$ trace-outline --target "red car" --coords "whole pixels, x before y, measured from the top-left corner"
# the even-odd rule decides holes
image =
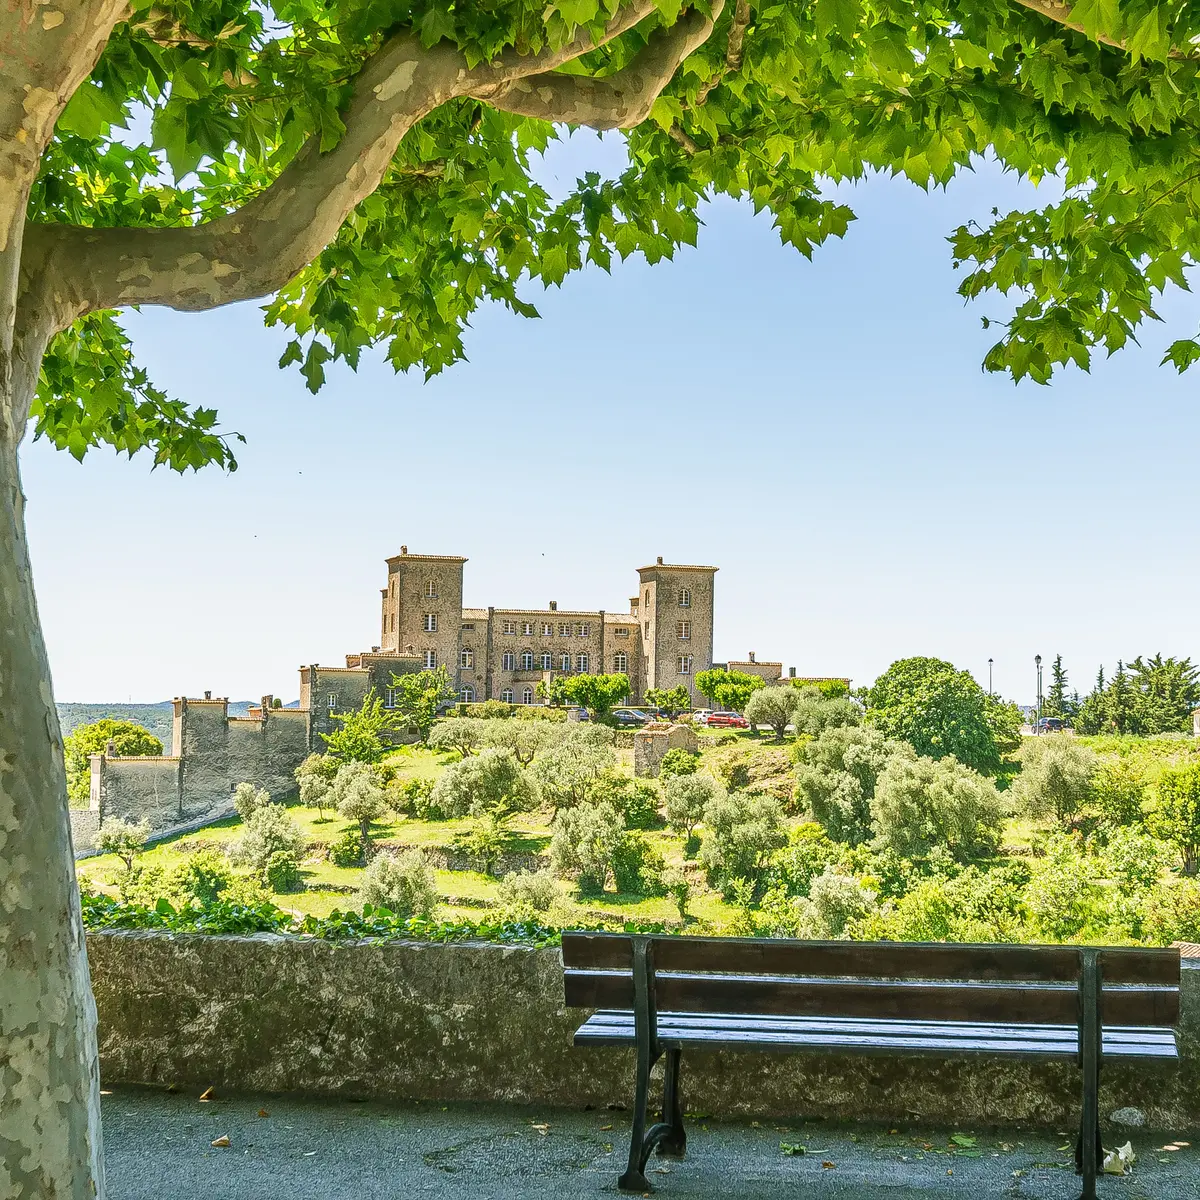
[[[749,724],[746,718],[735,712],[728,711],[713,712],[707,719],[706,726],[714,727],[749,728]]]

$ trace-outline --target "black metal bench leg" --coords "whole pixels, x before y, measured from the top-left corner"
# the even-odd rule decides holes
[[[1084,949],[1081,979],[1081,1025],[1080,1052],[1082,1072],[1082,1105],[1080,1129],[1076,1152],[1076,1170],[1084,1176],[1081,1200],[1097,1200],[1096,1185],[1097,1174],[1102,1165],[1103,1154],[1099,1126],[1099,1082],[1102,1036],[1099,1015],[1099,977],[1095,951]]]
[[[686,1136],[683,1121],[679,1081],[681,1054],[679,1049],[667,1050],[664,1088],[663,1121],[670,1129],[659,1143],[658,1152],[661,1156],[682,1157],[686,1154]]]
[[[646,1127],[650,1071],[652,1066],[650,1048],[638,1045],[637,1053],[635,1095],[628,1166],[626,1170],[618,1179],[618,1187],[621,1191],[643,1193],[653,1190],[643,1172],[650,1151],[646,1146]]]

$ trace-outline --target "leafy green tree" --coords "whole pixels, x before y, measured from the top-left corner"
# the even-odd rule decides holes
[[[774,797],[735,792],[716,795],[705,807],[704,824],[708,832],[700,851],[700,859],[710,879],[728,897],[738,881],[746,881],[757,894],[765,884],[767,870],[775,853],[787,843],[782,806]]]
[[[1076,711],[1068,690],[1068,675],[1063,663],[1061,654],[1057,654],[1051,665],[1051,682],[1044,700],[1044,715],[1068,719],[1072,718]]]
[[[900,755],[892,757],[878,778],[870,808],[878,847],[911,858],[925,857],[936,847],[946,847],[956,859],[964,861],[995,849],[999,842],[1004,813],[1001,798],[992,781],[949,757],[938,760]]]
[[[744,714],[752,726],[767,725],[774,731],[776,741],[783,741],[788,726],[792,724],[800,697],[796,689],[788,685],[770,687],[760,687],[751,694],[745,706]]]
[[[699,755],[680,747],[675,747],[665,753],[659,763],[659,779],[665,782],[673,776],[695,774],[699,768]]]
[[[760,677],[722,668],[714,668],[695,673],[696,688],[718,709],[742,712],[754,691],[766,685]]]
[[[1070,736],[1046,736],[1026,739],[1020,753],[1021,771],[1011,789],[1018,810],[1035,819],[1050,817],[1064,825],[1093,801],[1093,779],[1099,766],[1099,760],[1094,752]]]
[[[1165,732],[1190,732],[1192,712],[1200,701],[1200,669],[1193,665],[1190,658],[1177,659],[1157,653],[1149,658],[1137,657],[1130,664],[1132,686],[1136,694],[1135,715],[1136,732],[1144,736]]]
[[[1160,776],[1156,788],[1157,803],[1150,822],[1152,831],[1175,848],[1180,857],[1184,875],[1195,876],[1200,868],[1200,762],[1164,771]]]
[[[585,673],[567,677],[563,681],[563,693],[569,701],[587,709],[596,719],[601,720],[607,717],[612,707],[626,698],[631,690],[628,676],[622,673],[595,675]]]
[[[90,789],[90,755],[105,753],[109,742],[113,742],[113,752],[119,756],[155,756],[163,754],[163,744],[159,739],[142,726],[131,721],[105,718],[95,722],[78,726],[64,741],[64,750],[69,798],[73,800],[87,800]]]
[[[292,856],[298,863],[306,848],[305,836],[299,826],[281,805],[268,804],[254,809],[245,825],[245,832],[231,847],[230,856],[233,861],[252,867],[260,876],[264,876],[274,855],[281,852]]]
[[[455,750],[463,760],[476,751],[482,744],[486,744],[491,726],[499,723],[477,718],[463,717],[448,717],[437,721],[434,725],[427,743],[435,750]]]
[[[332,783],[338,768],[338,760],[330,756],[313,753],[307,756],[294,773],[298,785],[300,802],[307,807],[318,809],[318,820],[325,821],[324,808],[332,806],[331,793]]]
[[[566,725],[557,725],[549,722],[516,718],[508,720],[483,721],[479,744],[507,751],[523,766],[529,766],[538,753],[559,742],[570,739],[574,736]]]
[[[802,901],[796,931],[799,936],[811,939],[824,940],[848,937],[856,924],[866,919],[876,908],[876,894],[853,876],[833,865],[827,865],[822,872],[812,880],[808,897]]]
[[[1067,180],[1063,195],[956,230],[951,241],[963,294],[1018,297],[984,366],[1045,383],[1058,366],[1121,348],[1154,313],[1158,293],[1183,282],[1200,249],[1191,149],[1199,118],[1191,101],[1200,13],[1168,3],[980,5],[845,3],[704,6],[507,1],[393,8],[348,0],[283,6],[239,0],[132,8],[102,0],[74,0],[34,20],[18,5],[0,17],[5,73],[0,108],[0,478],[0,592],[6,597],[0,660],[12,689],[0,754],[17,811],[5,857],[33,865],[3,891],[0,930],[46,957],[22,967],[32,985],[62,993],[37,1010],[65,1014],[45,1045],[39,1091],[78,1098],[68,1105],[28,1102],[6,1138],[5,1169],[15,1177],[36,1161],[64,1200],[102,1192],[94,1025],[79,941],[32,928],[57,913],[73,929],[79,914],[66,820],[31,818],[38,806],[66,804],[65,777],[27,554],[16,450],[27,432],[81,457],[94,445],[149,453],[176,471],[235,460],[214,412],[169,398],[136,363],[118,313],[136,305],[198,310],[269,297],[265,319],[294,333],[282,356],[316,391],[333,359],[354,365],[375,346],[397,367],[435,373],[462,355],[462,330],[477,307],[495,302],[532,316],[520,283],[559,284],[568,272],[640,253],[655,262],[696,239],[700,208],[712,195],[746,196],[772,213],[783,240],[806,254],[847,229],[853,213],[824,189],[872,170],[899,172],[920,185],[943,184],[986,154],[1012,170]],[[557,199],[535,181],[536,155],[564,124],[622,132],[629,164],[611,179],[589,171]],[[1164,356],[1181,371],[1200,357],[1200,341],[1183,337]]]
[[[556,813],[563,808],[572,807],[588,800],[599,779],[616,766],[616,756],[611,746],[586,737],[573,737],[558,742],[550,747],[536,759],[530,769],[544,799]]]
[[[117,818],[107,818],[101,823],[97,834],[96,845],[100,852],[113,854],[121,859],[125,864],[127,871],[132,872],[135,860],[145,849],[151,828],[147,822],[130,822]]]
[[[408,849],[394,853],[389,851],[376,855],[365,868],[360,882],[359,897],[362,902],[377,908],[385,908],[401,919],[415,918],[431,919],[439,902],[435,873],[424,852],[418,849]]]
[[[373,689],[369,689],[360,707],[345,713],[333,712],[329,715],[339,726],[333,733],[320,735],[326,744],[328,754],[339,760],[374,763],[381,759],[388,748],[383,736],[401,726],[397,713],[385,707]]]
[[[796,800],[819,821],[833,841],[858,845],[873,837],[871,806],[879,776],[891,758],[899,754],[911,757],[913,752],[906,744],[889,742],[878,730],[867,727],[831,727],[798,750]]]
[[[909,743],[919,755],[937,759],[950,754],[967,766],[980,771],[992,771],[1000,765],[1000,753],[987,696],[968,671],[960,671],[944,660],[917,657],[897,661],[868,689],[866,720],[887,737]]]
[[[703,820],[705,811],[709,804],[724,794],[724,790],[719,783],[708,774],[689,773],[670,776],[664,784],[665,813],[668,825],[691,845],[695,829]]]
[[[815,737],[828,728],[857,725],[862,723],[863,709],[843,692],[837,695],[826,694],[816,688],[807,687],[799,689],[794,711],[793,724],[797,734],[806,734]]]
[[[515,812],[526,812],[537,808],[540,802],[540,794],[534,778],[507,751],[491,748],[449,766],[436,781],[430,802],[450,816],[491,817],[499,823]]]
[[[561,707],[570,703],[566,688],[566,677],[555,675],[548,682],[544,680],[538,682],[535,687],[535,693],[537,697],[548,705]]]
[[[1137,764],[1123,758],[1101,762],[1092,779],[1092,792],[1097,811],[1101,818],[1109,824],[1116,827],[1140,824],[1143,819],[1143,803],[1146,797],[1147,784],[1144,772]]]
[[[625,833],[624,823],[620,814],[612,805],[584,803],[560,810],[554,818],[550,847],[550,858],[555,871],[564,876],[576,876],[581,894],[586,896],[603,894],[612,873],[613,859]]]
[[[244,822],[248,822],[255,812],[270,805],[272,801],[269,793],[264,789],[258,788],[251,782],[242,782],[237,785],[233,794],[233,803],[235,810]]]
[[[434,669],[391,676],[397,724],[415,728],[422,744],[427,744],[435,721],[442,707],[451,701],[455,695],[448,669],[443,665]]]
[[[381,818],[388,809],[387,796],[376,769],[372,764],[359,760],[350,760],[339,767],[332,784],[331,797],[340,815],[348,821],[358,822],[364,856],[370,857],[371,835],[371,824]]]
[[[673,716],[690,709],[692,705],[691,695],[686,686],[681,684],[669,689],[650,688],[645,690],[644,699],[647,704],[664,711]]]

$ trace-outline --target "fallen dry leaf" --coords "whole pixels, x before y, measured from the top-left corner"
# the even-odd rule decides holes
[[[228,1147],[232,1144],[228,1135],[222,1135],[212,1141],[211,1144],[214,1147]]]
[[[823,1169],[835,1169],[835,1163],[831,1161],[826,1160],[821,1163]]]
[[[215,1091],[214,1087],[210,1086],[203,1092],[201,1094],[199,1098],[201,1102],[209,1101],[213,1099],[215,1095]]]
[[[611,1123],[600,1127],[600,1131],[612,1131],[614,1127]]]
[[[548,1124],[540,1123],[531,1123],[533,1129],[537,1130],[542,1136],[546,1136],[550,1127]]]
[[[264,1108],[260,1108],[257,1114],[260,1118],[264,1118],[269,1117],[270,1114],[269,1111]]]

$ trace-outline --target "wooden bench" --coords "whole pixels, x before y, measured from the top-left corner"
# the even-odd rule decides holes
[[[1092,1200],[1103,1155],[1099,1132],[1098,1085],[1102,1059],[1176,1061],[1181,959],[1177,949],[841,942],[646,936],[568,932],[562,938],[566,1005],[596,1010],[575,1033],[576,1046],[635,1046],[636,1080],[629,1165],[617,1182],[622,1191],[649,1192],[645,1166],[651,1151],[680,1157],[686,1148],[680,1092],[680,1061],[684,1048],[842,1054],[1015,1057],[1075,1060],[1082,1072],[1082,1105],[1075,1169],[1083,1175],[1083,1200]],[[666,1054],[663,1121],[646,1128],[651,1067]]]

